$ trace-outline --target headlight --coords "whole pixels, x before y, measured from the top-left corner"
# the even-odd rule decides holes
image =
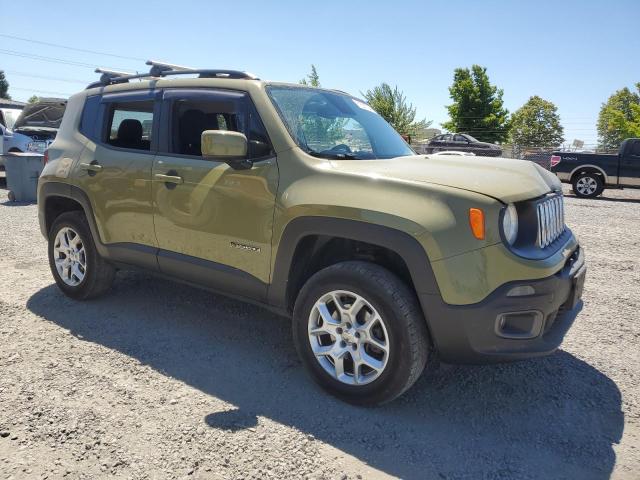
[[[515,205],[509,204],[504,212],[502,219],[502,231],[504,235],[505,239],[509,245],[513,245],[517,237],[518,233],[518,214]]]

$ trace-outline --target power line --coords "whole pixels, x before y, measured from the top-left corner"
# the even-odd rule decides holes
[[[42,90],[36,90],[28,88],[10,87],[11,90],[17,90],[38,93],[50,94],[67,96],[68,97],[72,95],[71,93],[60,92],[56,91]]]
[[[85,85],[91,83],[91,81],[86,81],[74,79],[69,79],[57,77],[45,76],[13,71],[9,71],[5,70],[4,73],[10,74],[14,76],[21,76],[25,77],[41,79],[59,81],[63,82],[83,84]]]
[[[19,57],[32,59],[35,60],[68,65],[75,66],[90,68],[94,69],[97,66],[94,64],[90,64],[69,60],[62,59],[54,57],[50,57],[22,52],[12,50],[8,50],[0,49],[0,54],[10,55]],[[106,67],[111,69],[118,70],[127,70],[122,68]]]
[[[15,40],[23,41],[52,47],[65,49],[84,53],[88,53],[106,56],[123,59],[145,62],[146,59],[135,57],[127,56],[111,53],[97,51],[93,50],[85,49],[64,45],[25,38],[6,34],[0,34],[0,37],[3,37]]]

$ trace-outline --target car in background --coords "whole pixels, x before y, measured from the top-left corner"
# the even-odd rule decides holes
[[[15,107],[7,108],[3,107],[0,101],[0,126],[6,128],[11,129],[22,111],[22,107],[17,108]]]
[[[440,151],[431,155],[435,156],[477,156],[472,152],[457,151],[451,150],[447,150],[445,151]]]
[[[628,138],[621,143],[617,154],[607,154],[570,152],[562,151],[554,152],[550,160],[551,171],[556,174],[563,183],[570,183],[576,196],[586,198],[593,198],[599,196],[605,188],[640,188],[640,138]]]
[[[3,144],[3,153],[22,152],[28,152],[43,153],[54,140],[59,129],[66,106],[66,100],[57,98],[44,98],[36,103],[26,105],[13,125],[13,129],[5,129],[2,140]]]
[[[497,157],[502,155],[502,149],[497,145],[479,141],[470,135],[458,133],[454,133],[439,135],[430,140],[426,148],[426,154],[435,153],[445,150],[449,150],[471,152],[477,155],[484,156]]]
[[[15,122],[19,116],[24,106],[23,102],[18,102],[7,99],[0,99],[0,137],[3,137],[6,131],[12,129]],[[2,140],[0,140],[0,170],[3,170],[4,161],[1,156],[4,153]]]

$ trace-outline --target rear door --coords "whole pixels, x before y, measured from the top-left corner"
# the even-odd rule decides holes
[[[472,150],[469,143],[468,139],[462,135],[456,133],[453,137],[451,145],[451,150],[464,151]]]
[[[278,180],[276,159],[265,130],[247,92],[217,89],[171,89],[164,92],[162,107],[161,147],[153,167],[153,198],[155,206],[154,222],[159,246],[158,261],[161,270],[165,273],[228,292],[260,299],[264,298],[269,277],[273,212]],[[205,159],[201,156],[200,141],[202,130],[232,130],[244,133],[249,141],[248,157],[254,161],[254,166],[246,170],[235,170],[226,163]]]
[[[76,177],[80,186],[90,200],[102,242],[116,248],[125,255],[137,251],[136,262],[156,269],[155,252],[157,245],[153,223],[153,213],[151,193],[151,172],[157,145],[157,126],[160,104],[154,91],[111,94],[89,98],[85,106],[85,113],[95,109],[91,125],[81,125],[81,130],[89,139],[76,167]],[[83,122],[90,119],[92,115],[83,115]]]
[[[619,173],[619,184],[622,186],[627,186],[640,187],[640,140],[627,140],[628,144],[625,146],[625,150],[620,160]]]

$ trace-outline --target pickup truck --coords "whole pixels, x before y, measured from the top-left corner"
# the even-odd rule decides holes
[[[551,171],[555,173],[562,182],[572,184],[574,192],[578,197],[591,198],[599,196],[605,188],[640,188],[640,138],[630,138],[623,141],[620,146],[618,154],[603,154],[568,152],[554,152],[550,161]]]

